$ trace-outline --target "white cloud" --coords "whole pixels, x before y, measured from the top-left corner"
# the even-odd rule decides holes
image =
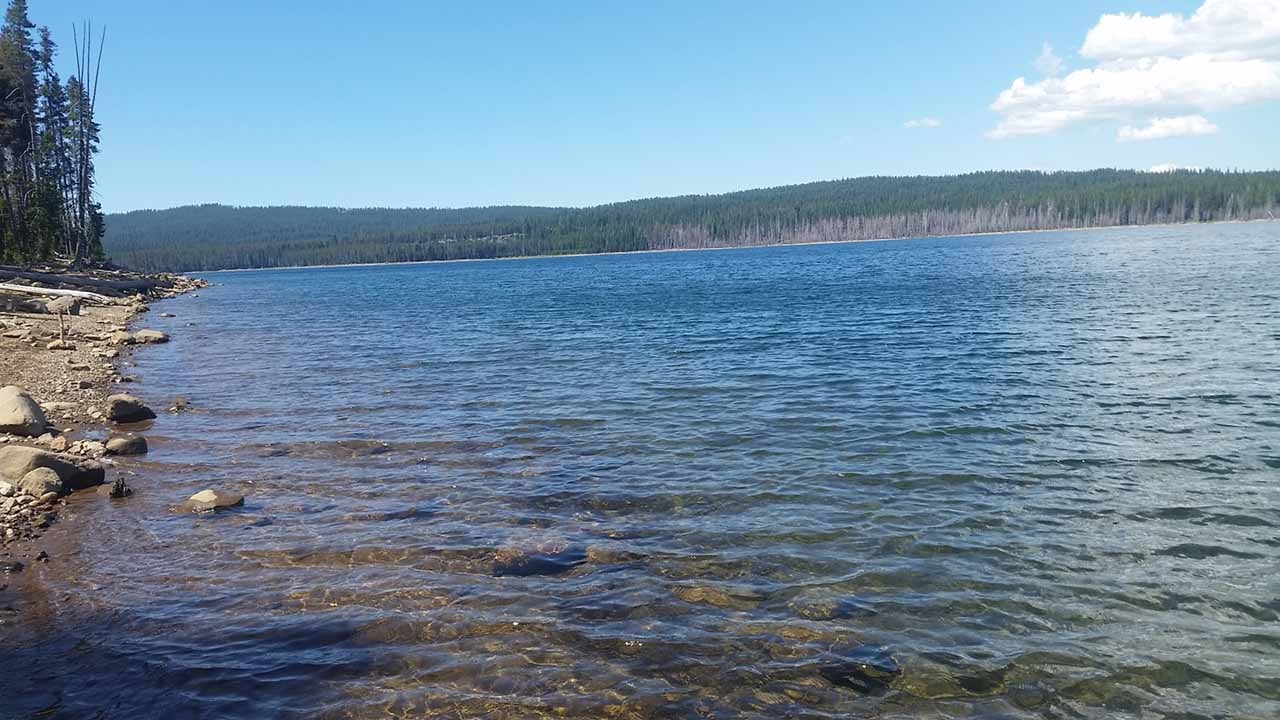
[[[1242,58],[1280,57],[1280,0],[1207,0],[1189,18],[1173,12],[1151,17],[1140,13],[1103,15],[1095,27],[1090,30],[1080,51],[1081,56],[1100,61],[1162,56],[1176,57],[1204,53]]]
[[[1119,141],[1145,141],[1177,137],[1210,135],[1218,132],[1218,127],[1201,115],[1188,115],[1186,116],[1152,118],[1147,125],[1140,127],[1129,125],[1124,126],[1119,129],[1117,137]]]
[[[1061,71],[1063,63],[1062,58],[1056,55],[1050,43],[1044,41],[1040,54],[1033,63],[1036,70],[1046,77],[1056,77]]]
[[[1145,172],[1152,173],[1168,173],[1182,170],[1199,171],[1204,169],[1198,166],[1188,166],[1171,163],[1161,163],[1148,168]]]
[[[940,119],[931,117],[922,117],[924,118],[910,119],[904,123],[903,127],[908,129],[927,128],[937,128],[942,126],[944,122]]]
[[[988,137],[1003,138],[1052,132],[1078,123],[1104,121],[1149,122],[1176,116],[1190,116],[1236,106],[1280,99],[1280,0],[1208,0],[1190,17],[1177,14],[1154,15],[1104,15],[1089,32],[1079,55],[1097,62],[1095,66],[1035,82],[1019,77],[989,106],[1002,117]]]

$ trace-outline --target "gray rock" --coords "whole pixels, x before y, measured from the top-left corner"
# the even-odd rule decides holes
[[[137,398],[126,394],[118,394],[107,397],[107,418],[117,423],[130,423],[156,418],[155,413]]]
[[[108,454],[122,456],[146,454],[148,451],[148,445],[146,439],[141,436],[131,436],[127,437],[117,437],[109,439],[106,443],[105,449]]]
[[[64,340],[55,340],[50,342],[46,346],[46,350],[63,350],[67,351],[76,349],[76,345]]]
[[[9,498],[15,494],[16,490],[14,486],[8,482],[4,481],[0,481],[0,497]]]
[[[74,456],[55,453],[37,448],[17,445],[7,445],[0,448],[0,476],[15,482],[21,480],[34,469],[43,467],[53,470],[62,481],[64,490],[73,491],[102,484],[105,480],[105,471],[102,463]]]
[[[206,489],[194,494],[183,504],[182,509],[197,513],[202,513],[215,511],[243,505],[244,499],[242,495],[218,492],[210,489]]]
[[[45,432],[48,423],[43,410],[27,392],[15,386],[0,387],[0,432],[23,436],[37,436]]]
[[[133,338],[136,343],[153,344],[165,343],[169,341],[169,335],[165,332],[149,329],[145,329],[134,333]]]
[[[63,483],[58,473],[49,467],[37,467],[25,474],[20,481],[18,485],[21,490],[32,497],[39,498],[49,493],[61,494],[63,490]]]

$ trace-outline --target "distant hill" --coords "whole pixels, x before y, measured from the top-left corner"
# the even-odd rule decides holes
[[[712,195],[644,199],[580,209],[509,206],[454,209],[358,209],[203,205],[108,215],[104,247],[110,258],[134,269],[187,271],[352,263],[389,262],[741,246],[1048,229],[1263,218],[1280,214],[1280,172],[1185,171],[1158,173],[1106,169],[1082,172],[987,172],[945,177],[866,177]]]

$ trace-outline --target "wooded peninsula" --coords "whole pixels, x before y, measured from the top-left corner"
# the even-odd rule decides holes
[[[176,271],[466,259],[723,247],[955,235],[977,233],[1275,218],[1280,211],[1280,172],[1177,171],[1160,173],[1102,169],[1082,172],[1000,171],[938,177],[865,177],[729,193],[635,200],[586,208],[504,206],[455,209],[422,209],[194,206],[108,215],[104,245],[113,261],[141,271]]]

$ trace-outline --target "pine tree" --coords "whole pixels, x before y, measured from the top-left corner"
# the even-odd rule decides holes
[[[100,256],[104,219],[94,196],[94,160],[98,147],[99,128],[94,119],[94,101],[101,50],[94,59],[92,40],[86,31],[83,47],[77,34],[76,51],[77,73],[64,85],[55,68],[57,47],[47,28],[39,28],[37,44],[33,39],[27,0],[10,0],[0,30],[0,261],[26,262],[63,254],[75,264]]]

